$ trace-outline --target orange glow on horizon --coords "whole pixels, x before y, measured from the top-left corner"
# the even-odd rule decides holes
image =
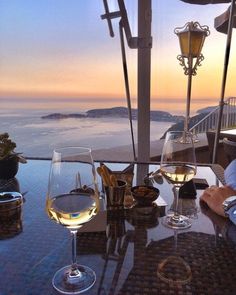
[[[87,24],[86,31],[80,30],[79,21],[76,14],[75,20],[78,27],[75,31],[81,38],[76,39],[70,30],[75,29],[74,25],[68,26],[64,31],[64,24],[61,20],[63,37],[59,33],[54,26],[53,19],[49,18],[48,28],[35,25],[45,43],[45,49],[40,40],[28,34],[27,27],[22,28],[22,32],[29,43],[25,44],[19,42],[20,39],[11,39],[11,34],[3,34],[4,30],[8,30],[10,18],[1,32],[9,43],[3,41],[3,58],[1,58],[0,77],[0,98],[28,98],[33,100],[38,98],[42,99],[53,98],[59,99],[70,98],[77,100],[85,98],[102,99],[119,99],[125,97],[125,91],[121,55],[118,33],[114,39],[110,39],[107,34],[107,29],[105,25],[99,18]],[[205,104],[219,100],[221,88],[226,35],[218,33],[214,28],[213,22],[215,15],[220,13],[222,7],[215,5],[204,6],[204,13],[199,13],[200,6],[191,7],[192,11],[188,14],[181,15],[183,7],[190,10],[190,6],[179,1],[173,1],[172,10],[176,6],[173,15],[166,14],[165,0],[161,4],[163,14],[158,11],[158,1],[154,1],[157,6],[153,8],[159,13],[153,21],[153,30],[160,29],[159,33],[153,34],[151,94],[153,105],[158,101],[168,109],[168,103],[179,99],[185,101],[187,90],[187,77],[176,58],[180,51],[177,38],[173,31],[174,27],[185,22],[185,18],[195,16],[195,10],[201,24],[211,24],[211,34],[206,40],[202,52],[205,58],[201,66],[197,68],[197,75],[192,77],[192,100],[201,100]],[[131,96],[135,102],[137,95],[137,50],[127,48],[127,58]],[[232,38],[231,54],[225,96],[234,96],[235,90],[236,68],[236,57],[234,53],[236,49],[236,41]],[[210,8],[211,14],[206,10]],[[91,11],[93,6],[90,1]],[[216,12],[212,11],[213,6]],[[50,35],[45,36],[50,31]],[[87,31],[93,36],[88,35]]]

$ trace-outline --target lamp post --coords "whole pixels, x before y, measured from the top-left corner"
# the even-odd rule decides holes
[[[196,75],[197,66],[201,66],[201,62],[205,59],[201,53],[202,48],[206,37],[210,34],[209,27],[207,26],[202,26],[197,22],[187,22],[183,27],[179,27],[175,28],[174,32],[179,38],[181,53],[177,58],[184,70],[184,74],[188,76],[187,100],[186,107],[186,113],[184,127],[185,132],[189,131],[189,122],[190,108],[191,94],[192,76]]]

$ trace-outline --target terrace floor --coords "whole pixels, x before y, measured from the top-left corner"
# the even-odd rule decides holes
[[[109,160],[110,161],[120,161],[129,162],[133,160],[132,145],[126,145],[124,146],[118,146],[114,148],[102,149],[93,151],[93,156],[94,160],[99,161]],[[201,134],[198,136],[199,142],[195,143],[197,162],[200,163],[211,163],[210,158],[210,154],[206,134]],[[150,161],[160,161],[161,157],[162,147],[163,147],[164,139],[151,142],[150,153]],[[222,143],[219,144],[218,153],[219,157],[217,163],[221,165],[224,169],[228,163],[227,159],[224,154]]]

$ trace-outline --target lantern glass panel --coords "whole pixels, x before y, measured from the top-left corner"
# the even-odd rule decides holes
[[[181,54],[185,57],[187,57],[192,56],[193,58],[198,56],[202,53],[201,52],[205,38],[205,32],[199,31],[185,31],[178,34],[179,38],[180,46],[181,50]]]

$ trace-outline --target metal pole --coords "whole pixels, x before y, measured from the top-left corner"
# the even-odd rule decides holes
[[[190,110],[191,93],[192,79],[192,56],[190,56],[188,60],[189,65],[188,74],[188,80],[187,97],[186,110],[186,114],[184,130],[186,132],[190,131],[189,130],[189,126]]]
[[[225,90],[227,75],[228,66],[230,53],[233,23],[233,18],[235,6],[235,0],[232,0],[231,4],[229,21],[227,34],[226,47],[225,52],[224,67],[222,80],[221,93],[221,99],[219,103],[219,109],[217,127],[214,144],[213,155],[212,164],[216,163],[217,159],[217,151],[219,142],[219,138],[221,127],[222,118],[224,105],[224,100]]]
[[[137,160],[135,148],[134,134],[133,130],[132,115],[131,101],[130,94],[129,81],[127,65],[126,58],[125,47],[124,43],[123,28],[122,23],[120,20],[119,25],[120,38],[121,46],[122,60],[124,77],[126,94],[128,110],[128,114],[130,125],[131,137],[132,141],[132,145],[134,161],[136,161]]]
[[[150,88],[151,66],[151,44],[148,46],[143,46],[142,48],[138,47],[138,79],[137,77],[138,85],[137,93],[138,113],[138,120],[137,124],[138,128],[137,132],[138,144],[138,161],[143,162],[150,160]],[[141,39],[151,40],[151,12],[152,0],[138,0],[138,37]]]

